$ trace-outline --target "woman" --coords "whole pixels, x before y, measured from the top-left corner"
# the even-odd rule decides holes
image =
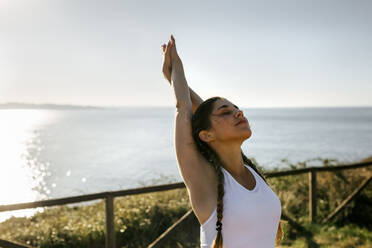
[[[255,166],[242,152],[241,144],[252,135],[249,124],[242,111],[235,105],[223,97],[214,97],[204,101],[193,91],[188,86],[184,73],[182,62],[176,50],[175,40],[172,35],[168,43],[162,45],[163,57],[163,73],[165,77],[173,87],[176,102],[175,131],[175,149],[180,172],[187,189],[191,205],[200,225],[200,235],[201,247],[227,248],[245,248],[249,247],[262,248],[275,247],[275,243],[281,238],[282,232],[280,224],[281,204],[279,199],[266,182],[264,177]]]

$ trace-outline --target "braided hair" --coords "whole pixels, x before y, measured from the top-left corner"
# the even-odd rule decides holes
[[[212,245],[212,248],[223,248],[222,226],[223,210],[224,185],[225,178],[221,168],[223,165],[221,160],[217,153],[205,142],[201,140],[199,136],[199,132],[203,130],[207,130],[211,128],[210,116],[213,110],[214,104],[217,100],[222,99],[221,97],[213,97],[206,100],[199,105],[192,117],[192,135],[195,143],[198,150],[202,155],[210,164],[214,169],[216,173],[218,181],[217,188],[217,219],[216,226],[217,234]],[[263,180],[267,183],[264,175],[257,169],[256,165],[253,164],[251,160],[246,157],[243,152],[241,152],[244,163],[250,166],[257,174],[261,176]],[[282,232],[281,227],[279,222],[278,232],[276,240],[277,242],[280,235],[282,239]]]

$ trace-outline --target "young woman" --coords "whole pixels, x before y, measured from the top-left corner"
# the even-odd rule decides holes
[[[187,85],[182,62],[176,50],[175,40],[172,35],[168,43],[162,45],[163,57],[163,73],[165,77],[173,87],[176,103],[175,128],[175,146],[177,159],[180,172],[187,189],[191,205],[200,225],[200,235],[201,247],[226,248],[245,248],[249,247],[262,248],[273,248],[282,236],[280,221],[281,211],[281,204],[279,199],[266,182],[265,178],[251,161],[242,153],[241,144],[252,135],[249,124],[242,111],[230,101],[221,97],[213,97],[204,101],[192,90]]]

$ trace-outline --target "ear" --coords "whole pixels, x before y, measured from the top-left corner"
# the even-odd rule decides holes
[[[199,138],[203,141],[207,143],[213,141],[215,138],[212,132],[204,130],[203,130],[199,132]]]

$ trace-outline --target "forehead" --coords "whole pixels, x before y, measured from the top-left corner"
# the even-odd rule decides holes
[[[214,107],[214,111],[218,111],[219,109],[223,109],[223,106],[234,107],[236,105],[226,99],[222,98],[223,99],[219,99],[215,102]]]

